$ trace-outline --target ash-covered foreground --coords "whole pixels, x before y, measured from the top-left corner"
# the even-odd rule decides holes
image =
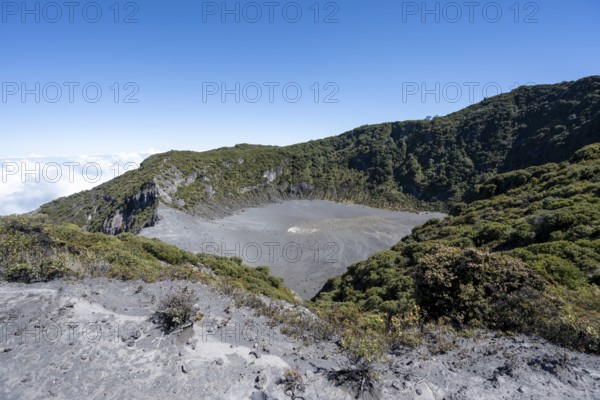
[[[160,220],[155,226],[143,230],[139,235],[157,238],[192,252],[206,252],[219,255],[241,257],[246,264],[254,266],[269,266],[273,275],[283,278],[287,286],[306,299],[313,298],[329,278],[343,274],[349,265],[367,258],[377,252],[388,249],[410,233],[413,228],[433,218],[443,218],[444,214],[428,213],[394,212],[357,205],[318,200],[293,200],[243,210],[229,217],[217,220],[206,220],[160,205],[158,212]]]
[[[29,285],[0,283],[0,399],[228,399],[289,399],[279,381],[287,370],[296,368],[302,376],[306,387],[301,399],[351,399],[355,396],[350,387],[336,385],[329,377],[337,370],[350,367],[334,342],[323,342],[305,346],[269,326],[266,317],[255,317],[253,310],[236,308],[232,299],[205,285],[176,282],[149,284],[98,279],[75,283],[57,282]],[[600,399],[600,358],[567,351],[537,340],[520,336],[513,338],[485,334],[472,339],[459,339],[454,350],[442,355],[432,355],[425,345],[390,357],[389,363],[377,366],[380,376],[376,390],[366,398],[402,399]],[[149,320],[162,297],[184,284],[198,292],[198,308],[204,316],[193,327],[167,336]]]

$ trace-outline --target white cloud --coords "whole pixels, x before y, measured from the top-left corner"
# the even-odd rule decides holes
[[[24,158],[8,158],[1,161],[0,166],[0,215],[24,213],[36,210],[40,206],[54,199],[90,189],[114,178],[129,170],[137,168],[145,158],[158,152],[154,148],[143,152],[133,153],[121,153],[113,155],[99,156],[92,156],[82,155],[75,157],[49,157],[33,154]]]

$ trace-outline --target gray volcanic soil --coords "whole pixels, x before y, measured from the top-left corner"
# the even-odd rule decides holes
[[[234,215],[218,220],[206,220],[160,205],[158,212],[160,219],[156,226],[144,229],[139,235],[156,238],[190,251],[241,257],[246,264],[254,266],[268,265],[273,275],[283,278],[287,286],[306,299],[312,298],[322,287],[329,278],[343,274],[349,265],[367,258],[377,252],[388,249],[410,233],[412,229],[432,218],[444,218],[444,213],[425,213],[395,212],[356,205],[317,200],[295,200],[242,210]]]
[[[306,383],[306,390],[299,399],[350,399],[355,397],[350,387],[338,385],[328,377],[331,372],[348,367],[347,360],[339,354],[335,342],[325,342],[304,346],[283,334],[277,329],[269,330],[266,317],[256,317],[251,309],[234,307],[232,299],[201,283],[167,282],[148,284],[99,279],[73,283],[56,281],[31,285],[0,283],[0,399],[213,399],[234,400],[289,399],[278,382],[287,368],[297,368]],[[390,356],[389,362],[377,366],[380,376],[376,389],[366,398],[424,400],[459,399],[558,399],[600,399],[600,357],[563,350],[540,340],[522,336],[502,337],[484,333],[469,339],[458,339],[454,350],[441,355],[432,355],[424,345]],[[185,284],[199,293],[198,306],[204,317],[191,328],[167,336],[149,320],[164,295]]]

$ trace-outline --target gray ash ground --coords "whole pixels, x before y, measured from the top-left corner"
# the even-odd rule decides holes
[[[142,230],[141,236],[156,238],[190,251],[237,256],[243,259],[246,264],[254,266],[264,265],[269,266],[273,275],[283,278],[286,285],[306,300],[316,295],[329,278],[343,274],[349,265],[367,258],[377,252],[388,249],[410,233],[413,228],[433,218],[444,218],[444,213],[426,213],[395,212],[356,205],[317,200],[293,200],[246,209],[226,218],[211,220],[195,217],[161,205],[158,211],[161,219],[156,226]]]
[[[288,399],[279,380],[288,368],[297,368],[307,384],[303,399],[354,399],[353,390],[329,379],[330,373],[349,366],[335,343],[326,341],[305,346],[280,332],[279,328],[271,330],[265,317],[257,317],[252,309],[235,307],[232,299],[210,287],[200,283],[168,282],[149,284],[101,279],[73,282],[58,281],[31,285],[0,283],[0,399]],[[390,356],[389,363],[377,365],[381,378],[374,391],[364,398],[399,399],[600,399],[600,357],[567,351],[534,338],[497,336],[490,333],[483,333],[472,338],[457,339],[455,349],[443,355],[432,355],[425,345]],[[204,317],[191,328],[168,336],[151,321],[151,315],[157,310],[160,299],[185,284],[198,293],[198,306]]]

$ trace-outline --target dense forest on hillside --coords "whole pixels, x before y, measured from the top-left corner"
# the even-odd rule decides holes
[[[355,307],[357,313],[372,313],[383,321],[419,310],[419,318],[426,320],[444,319],[454,326],[483,326],[494,329],[534,333],[558,343],[589,351],[600,352],[600,196],[600,143],[578,150],[568,161],[558,164],[552,163],[498,175],[473,188],[469,195],[476,200],[455,205],[450,216],[443,220],[432,220],[419,228],[392,249],[350,267],[347,273],[330,281],[318,296],[318,302],[322,308],[337,308],[340,304]]]

